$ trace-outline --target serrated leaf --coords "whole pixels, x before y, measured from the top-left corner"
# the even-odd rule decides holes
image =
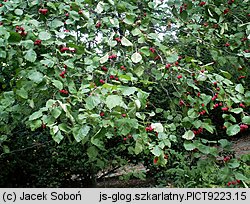
[[[242,119],[242,123],[249,125],[250,125],[250,116],[244,116]]]
[[[90,130],[90,127],[88,125],[84,125],[84,126],[79,128],[79,127],[73,129],[73,135],[76,141],[79,142],[83,140],[88,134]]]
[[[60,90],[63,89],[63,85],[61,81],[57,80],[52,80],[52,84],[58,89]]]
[[[57,132],[55,135],[52,135],[53,140],[59,144],[62,140],[64,138],[63,135],[62,135],[60,130],[58,131]]]
[[[178,56],[175,52],[175,54],[173,54],[167,57],[168,64],[169,63],[173,63],[177,61],[178,60]]]
[[[190,142],[186,141],[184,143],[184,147],[187,151],[191,151],[195,149],[196,147],[196,145]]]
[[[124,46],[133,46],[133,45],[127,38],[123,37],[122,36],[121,44]]]
[[[192,140],[195,136],[196,135],[192,132],[194,131],[189,130],[187,131],[186,131],[182,137],[183,138],[187,140]]]
[[[108,61],[109,57],[108,52],[107,54],[100,58],[100,63],[102,64]]]
[[[235,109],[231,109],[230,112],[232,112],[238,114],[244,111],[243,110],[242,108],[233,108]]]
[[[155,131],[159,133],[164,132],[164,128],[162,124],[160,123],[152,123],[151,126],[154,130]]]
[[[135,146],[135,154],[137,155],[143,151],[143,146],[140,141],[137,140]]]
[[[17,95],[18,95],[23,98],[26,99],[28,98],[28,92],[23,88],[20,89],[16,91]]]
[[[63,22],[58,19],[54,19],[51,23],[51,28],[56,28],[61,27],[65,24]]]
[[[107,106],[110,110],[117,106],[122,106],[120,105],[124,102],[123,101],[121,96],[114,95],[110,95],[106,98],[106,102],[105,102]]]
[[[45,31],[41,31],[43,32],[40,32],[38,36],[40,40],[49,40],[51,38],[51,34]]]
[[[31,49],[27,51],[24,57],[27,61],[31,62],[35,62],[37,57],[37,56],[36,52],[32,49]]]
[[[137,90],[137,88],[135,87],[130,87],[122,86],[117,88],[119,89],[117,90],[120,90],[122,94],[123,95],[128,96],[134,94]]]
[[[137,63],[141,61],[142,60],[142,56],[140,55],[141,54],[137,52],[135,53],[131,56],[131,60],[135,63]]]
[[[203,123],[202,126],[208,131],[212,134],[213,134],[214,130],[212,125],[210,125],[207,123]]]
[[[56,119],[57,118],[61,115],[61,111],[62,112],[60,108],[55,108],[51,111],[51,115]]]
[[[242,84],[237,84],[235,88],[236,91],[242,94],[244,94],[244,86],[243,88]]]
[[[159,147],[160,146],[155,146],[151,152],[156,156],[159,157],[161,155],[162,151]]]
[[[29,79],[36,83],[38,83],[42,82],[43,78],[43,74],[40,72],[36,71],[32,71],[28,76]]]
[[[86,105],[85,106],[88,110],[92,110],[93,109],[98,105],[102,102],[101,101],[99,97],[97,96],[89,96],[86,100],[85,98]]]
[[[35,112],[31,115],[29,117],[30,122],[31,120],[35,120],[43,116],[42,111],[37,111]]]
[[[96,158],[98,154],[98,152],[99,150],[94,146],[92,146],[87,149],[87,154],[90,159],[91,160],[97,159]]]
[[[236,135],[236,134],[240,132],[240,126],[236,124],[236,125],[229,126],[227,129],[226,133],[230,136]]]
[[[96,7],[95,11],[100,14],[101,13],[102,13],[104,9],[103,6],[104,8],[104,3],[102,1],[98,3]]]
[[[14,12],[15,14],[20,16],[23,15],[23,10],[19,9],[15,9]]]

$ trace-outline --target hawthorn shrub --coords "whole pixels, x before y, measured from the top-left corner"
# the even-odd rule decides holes
[[[30,129],[29,135],[34,138],[37,132],[51,137],[57,146],[49,146],[49,153],[60,147],[63,153],[55,160],[73,166],[90,180],[95,180],[94,176],[98,171],[131,163],[143,162],[150,169],[164,175],[167,168],[175,166],[173,159],[177,155],[190,158],[186,160],[197,167],[197,172],[201,172],[203,155],[216,157],[220,151],[212,145],[219,144],[220,139],[238,135],[247,131],[250,123],[249,109],[250,101],[250,93],[247,81],[249,65],[249,7],[247,1],[172,1],[128,1],[112,0],[102,1],[86,0],[64,1],[30,1],[9,0],[1,2],[0,13],[0,65],[1,69],[0,124],[2,155],[11,154],[18,146],[11,145],[16,136],[15,132]],[[246,186],[249,181],[249,174],[239,171],[235,179],[244,181]],[[53,167],[43,167],[55,169],[54,162],[60,166],[46,150],[44,153]],[[192,163],[190,152],[196,150],[198,153]],[[57,178],[54,184],[48,182],[48,186],[61,185]],[[75,164],[68,160],[75,157],[80,157]],[[75,155],[67,151],[68,146],[76,151]],[[59,167],[62,177],[66,174]],[[66,171],[75,174],[74,170]]]

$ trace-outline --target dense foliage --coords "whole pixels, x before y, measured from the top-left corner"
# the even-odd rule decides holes
[[[246,133],[250,124],[250,112],[249,67],[250,9],[248,0],[189,1],[171,0],[166,1],[78,0],[51,1],[41,0],[5,0],[0,3],[0,121],[1,169],[5,169],[1,174],[1,186],[5,186],[22,166],[23,176],[18,186],[65,186],[73,174],[78,174],[88,182],[95,182],[97,173],[106,169],[133,163],[142,162],[156,178],[172,178],[174,185],[183,187],[198,186],[226,186],[227,182],[237,181],[240,186],[249,186],[249,157],[245,156],[240,160],[236,159],[230,145],[226,139]],[[208,161],[209,166],[204,165],[204,160]],[[29,173],[35,176],[29,178]]]

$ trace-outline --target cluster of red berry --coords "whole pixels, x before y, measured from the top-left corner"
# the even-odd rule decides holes
[[[41,15],[46,15],[48,13],[48,9],[46,8],[40,8],[39,11],[39,13],[43,14]]]
[[[241,181],[240,180],[237,180],[233,181],[229,181],[227,184],[227,186],[235,185],[240,184]]]
[[[198,135],[202,133],[203,132],[203,128],[201,127],[197,130],[193,130],[193,133],[196,135]]]
[[[34,41],[34,45],[41,45],[42,40],[37,39],[37,40]]]
[[[16,26],[16,32],[18,32],[22,37],[23,35],[23,37],[27,35],[27,32],[24,31],[26,30],[22,27]]]

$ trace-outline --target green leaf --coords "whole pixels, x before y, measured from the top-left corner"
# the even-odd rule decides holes
[[[29,98],[28,97],[28,93],[22,86],[22,88],[16,91],[16,94],[25,99]]]
[[[3,145],[2,148],[3,148],[3,152],[7,154],[10,153],[10,150],[8,146],[7,145]]]
[[[142,66],[138,66],[136,67],[135,67],[133,71],[134,71],[135,74],[139,77],[141,77],[143,75],[144,71],[144,67]]]
[[[235,88],[236,91],[242,94],[244,94],[244,86],[243,88],[242,84],[237,84]]]
[[[140,55],[141,54],[137,52],[135,53],[131,56],[131,60],[135,63],[137,63],[141,61],[142,60],[142,56]]]
[[[117,88],[119,89],[117,90],[120,90],[123,95],[128,96],[134,94],[137,90],[137,88],[135,87],[131,87],[121,86]]]
[[[117,119],[116,122],[116,126],[118,127],[118,131],[120,135],[126,135],[130,133],[132,129],[137,129],[139,125],[137,120],[135,119],[123,118],[121,119]]]
[[[50,26],[51,24],[51,28],[56,28],[61,27],[65,24],[63,22],[58,19],[54,19],[51,23]]]
[[[59,144],[62,140],[64,138],[63,135],[62,135],[60,130],[58,131],[57,132],[55,135],[52,135],[53,140]]]
[[[134,24],[135,19],[135,15],[131,14],[127,14],[126,17],[123,22],[129,25],[130,25]]]
[[[155,131],[159,133],[164,132],[164,128],[162,124],[160,123],[152,123],[151,126],[154,130]]]
[[[51,115],[56,119],[57,118],[61,115],[61,111],[62,112],[60,108],[55,108],[51,111]]]
[[[42,111],[39,110],[39,111],[34,112],[33,114],[29,116],[29,120],[32,121],[30,120],[35,120],[43,116]]]
[[[85,100],[86,104],[85,106],[88,110],[92,110],[93,109],[101,103],[101,101],[99,97],[97,96],[90,96],[86,99]]]
[[[61,81],[57,80],[52,80],[52,84],[58,89],[60,90],[63,89],[63,85]]]
[[[202,126],[208,131],[212,134],[213,134],[214,130],[213,126],[208,124],[209,123],[203,123]]]
[[[81,127],[77,127],[73,128],[73,135],[76,141],[79,142],[83,140],[88,134],[90,130],[90,126],[86,125],[85,125]]]
[[[249,125],[250,125],[250,116],[244,116],[242,119],[242,123]]]
[[[173,63],[177,61],[178,59],[178,55],[175,53],[167,57],[168,64],[169,63]]]
[[[7,55],[6,51],[0,50],[0,58],[6,58]]]
[[[36,52],[32,49],[31,49],[27,51],[25,56],[24,57],[27,61],[31,62],[35,62],[37,57],[37,56]]]
[[[107,54],[100,58],[100,63],[102,64],[108,61],[109,57],[108,52]]]
[[[32,70],[28,76],[29,79],[36,83],[39,83],[43,81],[43,74],[41,72],[35,71],[33,69],[33,72]]]
[[[244,111],[243,110],[242,108],[233,108],[235,109],[231,109],[230,112],[232,112],[238,114]]]
[[[236,134],[240,132],[240,126],[236,124],[236,125],[229,126],[227,129],[226,133],[230,136],[236,135]]]
[[[191,140],[195,137],[195,133],[194,135],[193,131],[190,130],[186,131],[184,135],[181,137],[187,140]]]
[[[45,31],[41,31],[43,32],[40,32],[38,36],[40,40],[49,40],[51,38],[51,34]]]
[[[182,11],[180,15],[183,20],[186,20],[188,16],[188,15],[187,11],[183,10],[185,11]]]
[[[141,141],[137,140],[135,146],[135,153],[136,155],[140,154],[143,150],[143,144],[142,146]]]
[[[155,146],[151,152],[156,156],[159,157],[161,155],[162,151],[159,147],[160,146]]]
[[[127,38],[123,37],[122,36],[121,44],[124,46],[133,46],[133,45]]]
[[[184,143],[184,147],[187,151],[191,151],[195,149],[196,147],[196,145],[188,141],[185,141]]]
[[[234,173],[236,179],[238,180],[242,180],[240,181],[245,180],[249,180],[249,178],[248,178],[242,174],[237,172]]]
[[[99,14],[103,12],[104,8],[104,4],[101,0],[97,5],[95,9],[95,11]]]
[[[98,152],[99,150],[94,146],[92,146],[87,149],[87,154],[90,159],[91,160],[95,160],[97,158]]]
[[[15,14],[20,16],[23,15],[23,10],[19,9],[15,9],[14,12]]]
[[[107,106],[110,110],[117,106],[121,106],[123,102],[122,97],[117,95],[110,95],[106,98],[106,102],[105,102]]]

